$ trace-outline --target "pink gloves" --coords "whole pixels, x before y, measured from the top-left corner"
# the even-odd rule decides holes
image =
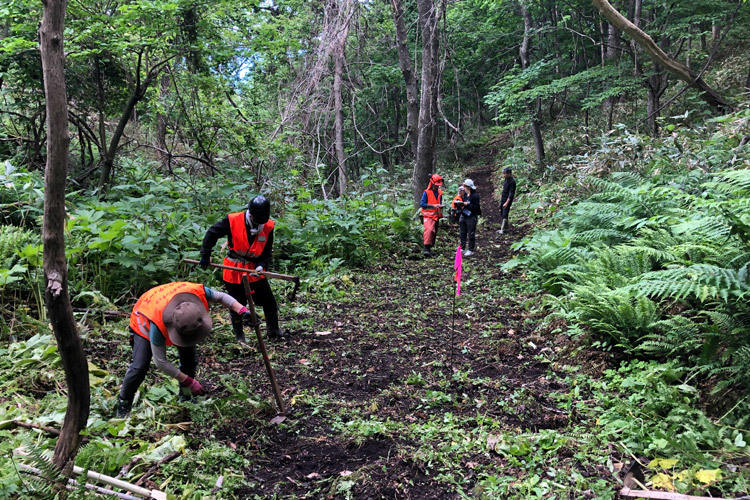
[[[180,386],[184,387],[190,390],[191,394],[194,396],[201,395],[205,395],[207,392],[198,381],[194,379],[189,376],[187,376],[185,380],[181,382],[179,382]]]

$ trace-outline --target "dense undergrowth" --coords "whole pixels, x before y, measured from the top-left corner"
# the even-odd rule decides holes
[[[720,489],[725,494],[748,491],[750,404],[746,394],[750,386],[747,369],[750,364],[750,204],[750,150],[743,142],[750,130],[750,113],[746,111],[713,120],[704,126],[671,128],[673,133],[658,141],[622,130],[613,136],[602,138],[598,150],[584,156],[570,157],[557,166],[565,176],[558,187],[543,186],[531,207],[547,225],[514,246],[523,253],[504,265],[504,269],[522,268],[537,287],[544,291],[543,308],[548,312],[546,329],[566,332],[578,344],[611,353],[621,364],[606,371],[605,385],[622,393],[622,399],[598,396],[601,403],[594,408],[601,433],[628,453],[651,462],[653,487],[692,492],[695,485]]]
[[[190,266],[182,262],[183,258],[199,258],[198,250],[207,228],[228,213],[243,210],[249,199],[257,193],[245,183],[232,179],[193,179],[189,185],[178,178],[167,180],[145,167],[132,164],[125,174],[129,180],[112,188],[102,199],[79,192],[69,194],[67,204],[66,251],[69,261],[69,281],[74,307],[125,305],[151,286],[184,277],[191,272]],[[270,196],[273,204],[273,217],[278,219],[274,271],[301,275],[304,287],[312,286],[321,291],[336,292],[335,279],[338,268],[351,268],[376,261],[388,253],[392,247],[419,241],[408,200],[395,196],[382,177],[379,181],[363,178],[362,193],[339,200],[314,199],[314,190],[282,182]],[[42,280],[41,216],[43,201],[43,180],[38,173],[15,168],[6,161],[0,197],[5,225],[0,228],[0,278],[3,300],[0,330],[4,336],[15,334],[14,325],[32,316],[44,319]],[[213,274],[198,271],[198,277],[210,285],[219,285]],[[218,250],[212,259],[221,262]],[[382,170],[374,175],[384,177]]]

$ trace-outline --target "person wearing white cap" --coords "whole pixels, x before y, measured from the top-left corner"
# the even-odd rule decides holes
[[[460,243],[464,256],[472,256],[475,252],[475,235],[478,218],[481,212],[480,198],[476,191],[476,187],[472,179],[467,178],[463,184],[467,194],[466,201],[459,219],[459,233]]]
[[[132,348],[132,361],[125,374],[118,399],[117,417],[124,418],[130,413],[135,394],[147,374],[152,357],[159,371],[178,380],[183,396],[203,395],[207,392],[200,383],[194,379],[197,365],[196,345],[206,339],[211,332],[212,322],[209,312],[209,303],[219,303],[237,314],[247,323],[251,323],[252,316],[248,309],[226,293],[215,291],[201,284],[186,282],[173,282],[150,289],[141,296],[133,308],[130,318],[130,341]],[[166,359],[166,346],[177,345],[180,363],[179,369]]]

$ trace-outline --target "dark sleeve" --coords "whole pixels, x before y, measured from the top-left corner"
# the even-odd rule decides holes
[[[228,217],[226,217],[221,220],[209,228],[206,233],[203,240],[200,251],[201,255],[210,255],[213,248],[220,237],[230,237],[231,233],[229,221]]]
[[[264,270],[268,270],[268,267],[271,261],[272,255],[272,250],[274,238],[274,230],[272,229],[268,235],[268,239],[265,246],[263,251],[259,258],[255,262],[256,266],[262,266]]]
[[[515,196],[516,186],[516,182],[514,178],[511,179],[511,180],[508,197],[508,198],[512,204],[513,201]]]
[[[471,211],[472,214],[481,214],[480,201],[478,194],[472,193],[469,198],[469,204],[467,208]]]

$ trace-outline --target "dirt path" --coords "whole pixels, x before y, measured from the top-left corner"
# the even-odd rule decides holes
[[[463,294],[455,301],[455,333],[453,329],[453,259],[457,242],[457,226],[442,226],[436,246],[437,256],[422,260],[398,259],[353,276],[341,300],[325,302],[302,301],[281,308],[285,326],[292,334],[289,340],[271,346],[276,374],[290,408],[287,420],[279,426],[266,424],[274,412],[263,404],[253,414],[224,412],[224,420],[194,427],[192,436],[217,441],[243,451],[250,464],[245,469],[246,486],[235,493],[242,498],[359,498],[434,499],[458,498],[445,474],[459,474],[470,487],[479,471],[500,467],[512,475],[512,470],[502,457],[484,450],[452,452],[447,435],[469,436],[491,424],[497,430],[559,428],[569,421],[550,399],[550,394],[564,389],[549,374],[543,347],[530,341],[532,320],[527,318],[523,304],[529,298],[516,294],[516,278],[503,273],[499,266],[511,257],[509,246],[527,231],[526,225],[515,225],[509,235],[498,235],[499,214],[488,169],[471,172],[483,203],[483,218],[477,230],[477,254],[464,260]],[[212,394],[237,397],[236,384],[249,376],[251,392],[271,402],[267,379],[256,353],[252,349],[225,362],[209,355],[204,361],[210,372],[204,376],[218,382]]]

